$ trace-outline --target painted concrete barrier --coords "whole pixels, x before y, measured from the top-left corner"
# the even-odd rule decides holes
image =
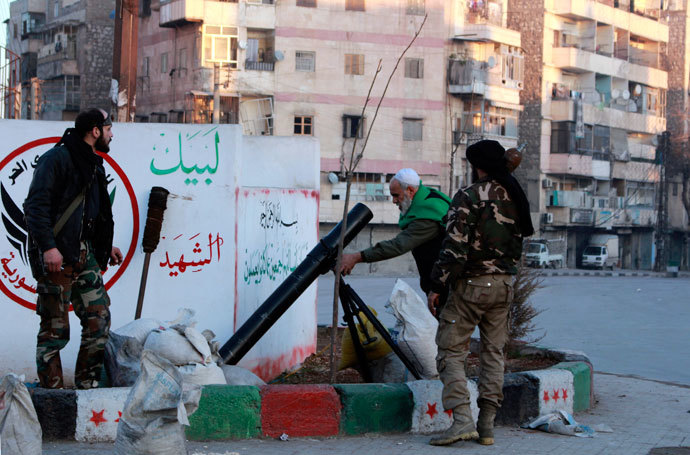
[[[278,437],[284,433],[292,437],[349,435],[398,432],[427,433],[443,431],[451,425],[451,413],[443,410],[441,399],[442,383],[437,380],[424,380],[398,384],[277,385],[263,387],[218,385],[204,387],[198,410],[190,417],[190,425],[185,432],[189,440],[215,440]],[[497,415],[497,424],[520,425],[542,414],[562,409],[571,413],[588,409],[593,403],[592,365],[583,354],[566,351],[543,350],[566,360],[549,369],[507,374],[504,383],[504,403]],[[130,388],[114,388],[83,391],[31,389],[32,397],[46,440],[64,439],[93,442],[114,441],[120,416]],[[474,419],[478,413],[476,406],[477,386],[473,380],[468,380]],[[585,360],[567,360],[583,356]]]

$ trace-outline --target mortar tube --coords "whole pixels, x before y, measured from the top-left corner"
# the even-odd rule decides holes
[[[247,320],[221,348],[219,352],[225,364],[236,365],[244,356],[317,278],[331,270],[335,264],[342,222],[340,222],[308,253],[306,257],[297,267]],[[358,203],[349,212],[347,216],[347,229],[345,233],[344,246],[348,245],[373,217],[372,213],[366,205]]]

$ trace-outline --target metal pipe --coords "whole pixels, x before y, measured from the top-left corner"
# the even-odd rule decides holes
[[[321,274],[325,274],[333,268],[337,254],[337,248],[342,222],[336,225],[307,255],[307,256],[297,267],[248,319],[222,347],[219,352],[225,363],[233,365],[239,362],[244,356],[313,282]],[[374,216],[365,204],[357,203],[347,215],[347,226],[345,234],[344,245],[348,244],[368,223]]]

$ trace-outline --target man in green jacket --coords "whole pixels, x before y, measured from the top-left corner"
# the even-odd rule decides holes
[[[343,255],[341,271],[343,275],[349,274],[357,263],[364,262],[368,263],[381,261],[399,256],[411,250],[416,263],[420,277],[420,285],[425,294],[431,290],[430,274],[438,255],[445,232],[445,224],[444,219],[450,204],[450,198],[441,192],[423,185],[419,176],[414,170],[406,168],[398,171],[391,181],[389,188],[393,201],[399,208],[401,213],[398,223],[401,231],[395,238],[380,242],[373,246],[357,253]]]

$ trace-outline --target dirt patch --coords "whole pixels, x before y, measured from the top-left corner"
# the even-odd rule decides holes
[[[330,327],[317,327],[317,348],[316,353],[310,356],[297,368],[283,373],[270,383],[289,384],[329,384]],[[518,356],[510,354],[506,360],[505,365],[505,372],[510,373],[524,371],[545,369],[557,363],[556,360],[539,356]],[[337,372],[335,383],[360,383],[364,382],[358,370],[351,368]],[[467,377],[479,376],[479,357],[473,353],[468,356],[466,368]],[[336,344],[336,364],[338,364],[341,354],[341,338],[347,328],[339,327]]]

